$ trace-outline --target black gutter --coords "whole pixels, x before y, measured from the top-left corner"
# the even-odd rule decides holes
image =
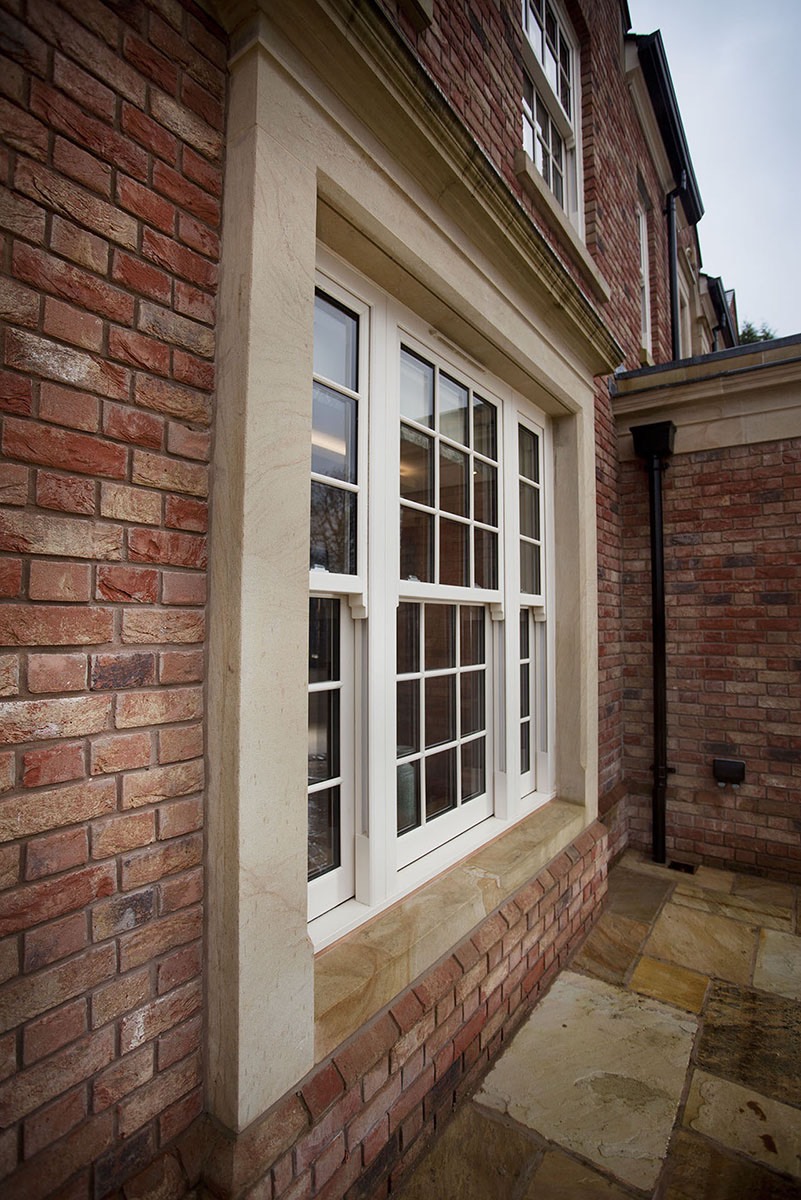
[[[662,472],[668,468],[667,460],[672,455],[676,428],[672,422],[666,421],[631,428],[636,454],[647,462],[649,485],[652,601],[653,711],[653,748],[652,836],[653,860],[658,863],[666,862],[666,817],[667,779],[670,772],[667,762],[667,670],[663,516],[662,503]]]
[[[721,277],[714,277],[706,275],[707,287],[718,318],[718,324],[722,333],[728,340],[728,346],[733,347],[738,346],[738,336],[726,298],[725,291]]]
[[[670,300],[671,354],[674,361],[681,358],[680,332],[680,310],[678,276],[678,254],[676,208],[676,198],[682,193],[685,177],[683,172],[680,186],[668,193],[666,210],[668,241],[669,292]]]

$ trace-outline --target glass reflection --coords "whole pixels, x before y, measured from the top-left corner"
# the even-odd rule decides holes
[[[460,714],[461,724],[460,735],[464,736],[481,731],[485,728],[485,674],[482,670],[464,673],[460,676]]]
[[[464,445],[469,445],[468,430],[468,390],[446,375],[440,372],[439,383],[439,431],[447,437]]]
[[[405,757],[419,749],[420,705],[420,687],[418,679],[397,682],[397,708],[396,723],[397,739],[397,757]]]
[[[484,793],[486,789],[486,778],[485,761],[486,755],[485,738],[480,738],[461,746],[461,797],[464,802]]]
[[[498,554],[497,535],[493,532],[479,528],[475,528],[474,533],[475,567],[475,586],[494,590],[498,585]]]
[[[419,632],[420,618],[420,605],[411,603],[403,602],[398,605],[397,616],[397,669],[399,675],[419,671],[419,658],[420,636]]]
[[[469,541],[470,529],[468,525],[440,518],[439,526],[440,540],[439,583],[461,587],[469,585]]]
[[[356,495],[333,486],[311,481],[310,568],[335,573],[354,574],[356,570]]]
[[[519,489],[520,532],[523,536],[539,540],[540,536],[539,505],[539,493],[537,489],[521,481]]]
[[[339,773],[339,691],[334,691],[309,692],[308,705],[308,782],[312,784],[336,777]]]
[[[425,761],[426,783],[426,818],[431,819],[446,811],[455,808],[457,804],[457,750],[453,748],[428,757]]]
[[[425,670],[436,670],[455,666],[455,617],[456,609],[454,605],[425,604]]]
[[[468,455],[444,444],[440,444],[440,509],[462,516],[469,516]]]
[[[339,679],[339,601],[334,599],[311,597],[309,608],[309,682],[314,683]]]
[[[489,525],[497,525],[498,521],[497,506],[497,468],[484,463],[479,460],[474,460],[474,513],[475,519]]]
[[[425,744],[427,748],[456,739],[455,675],[427,677],[425,683]]]
[[[308,880],[313,879],[339,867],[340,863],[340,787],[334,787],[316,792],[308,796]]]
[[[408,763],[402,763],[397,765],[397,834],[402,834],[419,826],[421,822],[420,783],[420,765],[419,761]]]
[[[537,435],[522,426],[518,426],[519,438],[519,474],[525,478],[535,483],[539,482],[539,457],[538,446],[539,440]]]
[[[521,590],[526,593],[539,594],[540,590],[540,549],[536,544],[521,541],[520,548]]]
[[[462,606],[460,610],[460,662],[461,666],[483,664],[485,660],[484,639],[485,630],[484,619],[484,610],[478,606]]]
[[[402,579],[430,582],[433,577],[433,516],[404,506],[401,510],[400,553],[400,574]]]
[[[335,392],[321,384],[315,382],[313,394],[312,433],[312,471],[335,479],[356,483],[356,418],[357,408],[355,400]]]
[[[474,450],[487,457],[497,461],[497,416],[495,406],[474,394],[473,401]]]
[[[315,297],[314,320],[314,373],[353,391],[358,390],[358,316],[318,291]]]
[[[434,401],[434,367],[404,347],[401,351],[400,408],[403,416],[429,427],[433,427]]]
[[[434,443],[431,437],[402,424],[401,429],[400,460],[400,493],[402,498],[431,506],[433,502],[433,455]]]

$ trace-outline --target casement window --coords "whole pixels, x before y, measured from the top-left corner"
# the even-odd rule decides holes
[[[651,353],[652,345],[650,295],[649,238],[647,212],[643,203],[638,201],[635,212],[639,257],[639,283],[641,326],[641,348],[647,355]]]
[[[523,45],[524,71],[522,104],[523,128],[523,146],[558,204],[577,228],[580,224],[579,183],[580,165],[578,148],[579,128],[579,58],[576,40],[566,17],[557,6],[545,0],[523,0],[522,18],[524,34]]]
[[[311,463],[309,651],[308,821],[309,912],[315,944],[322,945],[486,841],[552,795],[548,601],[549,427],[542,413],[476,365],[359,276],[324,255],[316,291]]]

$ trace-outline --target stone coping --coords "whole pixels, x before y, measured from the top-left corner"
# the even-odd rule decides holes
[[[581,834],[587,824],[585,808],[556,799],[519,822],[515,826],[368,923],[318,954],[315,961],[315,1061],[321,1061],[408,985],[468,935],[485,918],[543,868],[556,855]]]

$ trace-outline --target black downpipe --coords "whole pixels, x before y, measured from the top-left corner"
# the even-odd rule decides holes
[[[667,762],[667,673],[663,518],[662,497],[662,472],[668,468],[667,460],[673,452],[676,425],[669,421],[631,428],[636,454],[645,460],[648,471],[650,526],[652,601],[653,713],[653,751],[652,834],[653,860],[658,863],[666,862],[666,800],[669,769]]]
[[[680,334],[680,317],[678,275],[678,253],[676,207],[676,199],[686,188],[686,173],[682,171],[679,187],[668,193],[666,210],[668,242],[672,356],[674,362],[681,357]]]

